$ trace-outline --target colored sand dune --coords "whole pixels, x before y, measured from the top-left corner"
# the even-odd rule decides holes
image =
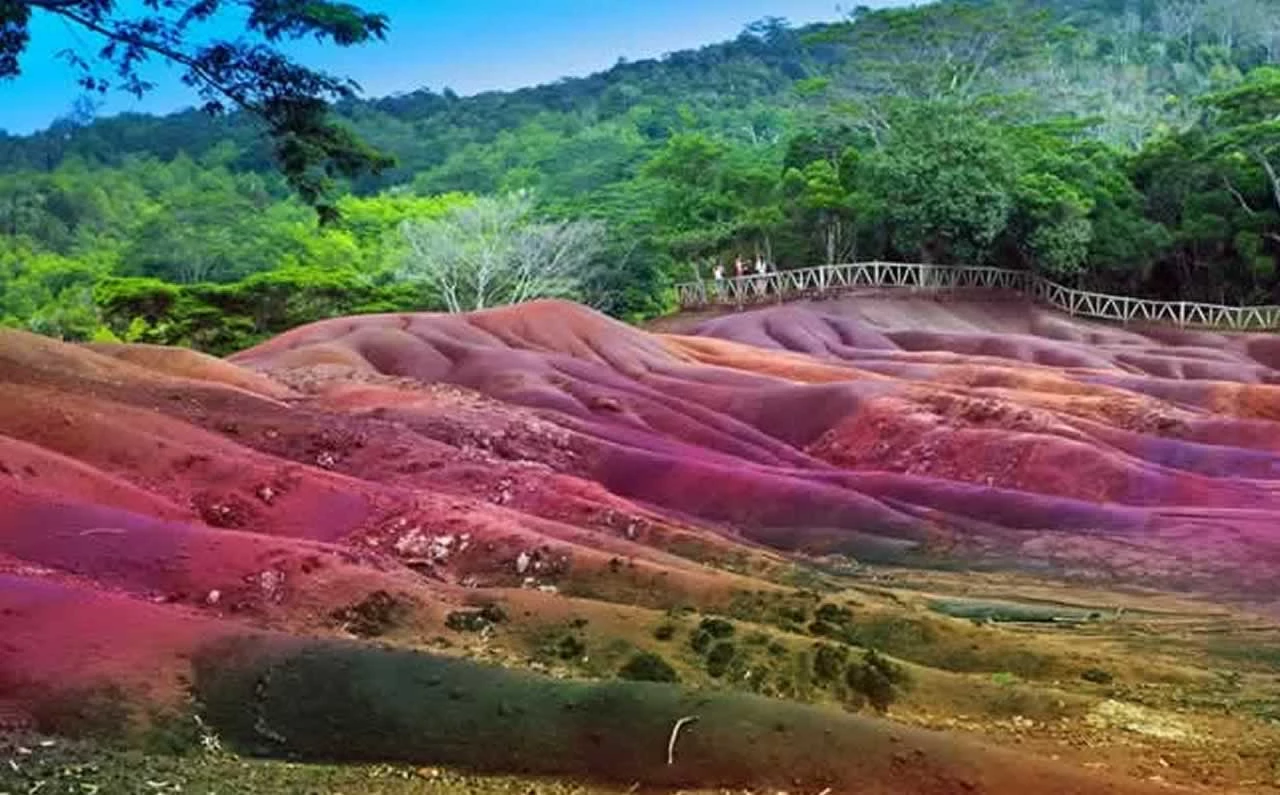
[[[1179,587],[1267,594],[1280,543],[1272,519],[1279,504],[1280,387],[1271,386],[1274,340],[1159,330],[1151,335],[1079,324],[1020,305],[944,304],[932,301],[866,300],[854,305],[796,305],[711,319],[680,336],[646,334],[569,305],[544,303],[462,317],[392,316],[326,322],[295,331],[232,360],[268,372],[306,371],[318,365],[342,366],[354,372],[452,383],[531,410],[565,430],[584,454],[567,468],[619,495],[705,521],[727,523],[748,539],[789,551],[860,556],[896,549],[904,561],[941,555],[1004,561],[1087,576],[1133,578]],[[396,391],[333,396],[349,408],[388,412],[411,423],[416,412]]]
[[[224,361],[185,351],[136,346],[72,346],[17,332],[0,334],[0,713],[58,731],[84,727],[88,694],[153,714],[179,709],[193,693],[219,730],[244,749],[271,754],[452,764],[473,770],[594,777],[624,785],[857,787],[866,792],[1142,791],[1142,785],[823,709],[661,685],[564,683],[421,653],[431,639],[495,600],[534,619],[580,605],[656,612],[691,605],[711,614],[745,592],[777,593],[796,559],[828,567],[870,563],[1036,573],[1083,584],[1160,588],[1249,604],[1273,600],[1280,542],[1280,343],[1270,337],[1095,326],[1018,304],[865,298],[668,321],[660,332],[631,328],[574,304],[545,301],[465,315],[390,315],[336,319],[298,329]],[[667,732],[687,715],[699,716],[677,764],[666,764]],[[402,651],[376,650],[366,642],[394,625]],[[524,749],[497,760],[494,744]]]

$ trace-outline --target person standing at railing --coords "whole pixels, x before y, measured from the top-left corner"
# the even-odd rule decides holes
[[[723,264],[717,263],[714,269],[713,274],[717,299],[723,300],[725,296],[725,270]]]
[[[736,277],[731,287],[731,294],[740,308],[741,306],[747,286],[743,279],[745,271],[744,261],[740,255],[736,257],[734,264]]]

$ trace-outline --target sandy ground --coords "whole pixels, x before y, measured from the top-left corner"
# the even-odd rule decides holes
[[[857,637],[915,668],[918,685],[893,712],[894,721],[1023,746],[1029,760],[1054,757],[1107,781],[1265,792],[1274,785],[1274,695],[1280,646],[1273,633],[1280,497],[1280,343],[1266,336],[1116,328],[1076,321],[1021,304],[868,297],[663,321],[641,331],[565,302],[541,302],[462,316],[400,315],[336,319],[299,329],[224,361],[156,347],[75,347],[16,332],[0,332],[0,698],[15,727],[66,694],[110,684],[140,703],[180,704],[189,658],[208,643],[250,631],[280,637],[350,637],[355,607],[380,592],[403,604],[390,642],[569,675],[609,676],[626,648],[653,646],[652,628],[680,609],[732,614],[801,654],[813,629],[740,610],[744,593],[791,599],[800,559],[823,593],[848,593],[860,622]],[[939,612],[936,604],[986,600],[1080,605],[1085,621],[975,624],[966,608]],[[477,646],[448,623],[484,593],[499,595],[517,618]],[[586,621],[587,662],[536,662],[536,640],[562,621]],[[686,649],[675,656],[688,681],[722,687]]]

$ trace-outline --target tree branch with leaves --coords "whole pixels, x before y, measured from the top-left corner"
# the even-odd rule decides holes
[[[1263,67],[1252,72],[1242,83],[1228,90],[1206,97],[1204,102],[1214,113],[1213,123],[1217,129],[1206,154],[1222,173],[1222,180],[1227,190],[1249,216],[1266,222],[1280,212],[1280,67]],[[1272,203],[1271,212],[1265,219],[1260,217],[1231,179],[1230,172],[1246,172],[1249,166],[1255,167],[1268,188]],[[1261,237],[1273,242],[1280,242],[1280,235],[1272,228],[1259,230]]]
[[[117,88],[140,97],[155,87],[141,72],[153,58],[181,68],[183,81],[199,95],[205,111],[219,115],[238,108],[259,118],[272,142],[275,158],[292,188],[318,211],[322,222],[336,220],[335,180],[383,170],[393,161],[362,142],[351,130],[330,116],[330,103],[355,98],[361,90],[355,82],[300,65],[277,48],[285,42],[308,37],[343,48],[383,39],[388,28],[387,16],[334,0],[143,0],[143,14],[130,14],[115,0],[0,0],[0,79],[18,77],[30,40],[30,24],[35,14],[48,14],[97,36],[102,45],[91,53],[68,49],[61,54],[80,71],[79,84],[89,92],[104,93]],[[200,25],[222,15],[240,18],[246,37],[197,41]]]

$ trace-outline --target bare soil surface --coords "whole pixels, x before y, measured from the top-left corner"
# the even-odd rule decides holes
[[[54,732],[103,742],[156,743],[205,754],[212,738],[240,751],[323,760],[348,747],[429,782],[458,770],[578,778],[608,787],[751,787],[736,759],[770,759],[759,788],[876,792],[1280,792],[1280,513],[1280,343],[1266,336],[1116,328],[1078,322],[1017,303],[862,297],[660,322],[646,332],[561,301],[457,315],[347,317],[301,328],[228,360],[154,347],[73,346],[17,332],[0,332],[0,733]],[[438,660],[457,661],[462,682],[494,665],[535,677],[505,681],[510,699],[448,708],[486,735],[438,737],[392,707],[424,700],[416,716],[468,698],[422,694],[419,677]],[[610,720],[553,718],[565,693],[622,677],[678,682],[605,702]],[[236,733],[243,715],[205,716],[209,659],[217,670],[262,672],[234,703],[261,720]],[[537,731],[572,733],[540,766],[504,768],[481,750],[541,743]],[[332,666],[398,671],[380,695],[313,679]],[[761,750],[759,695],[807,706]],[[650,763],[588,763],[648,725]],[[687,768],[667,770],[665,743],[677,720],[705,711],[707,722],[689,723]],[[317,693],[305,720],[284,709],[274,686]],[[355,709],[367,717],[343,722],[344,746],[316,728]],[[247,639],[271,662],[218,653]],[[393,664],[389,649],[419,654]]]

